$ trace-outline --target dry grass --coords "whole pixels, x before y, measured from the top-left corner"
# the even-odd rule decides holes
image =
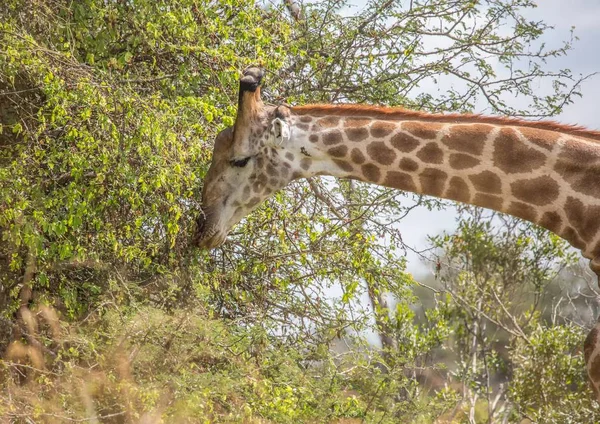
[[[77,338],[72,336],[73,330],[64,324],[62,329],[57,312],[49,306],[42,306],[33,311],[23,306],[18,313],[26,330],[25,337],[10,343],[0,363],[1,368],[0,381],[2,388],[0,399],[0,415],[3,423],[55,423],[59,422],[120,423],[138,423],[151,424],[163,422],[161,416],[171,399],[168,391],[149,407],[143,391],[136,383],[132,373],[131,352],[127,350],[124,343],[120,343],[99,362],[86,367],[84,361],[78,361],[73,346]],[[68,357],[70,352],[74,357]]]

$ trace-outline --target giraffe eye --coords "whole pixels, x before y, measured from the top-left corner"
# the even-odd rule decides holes
[[[247,157],[245,158],[239,159],[235,159],[230,161],[230,164],[235,167],[245,167],[249,161],[251,157]]]

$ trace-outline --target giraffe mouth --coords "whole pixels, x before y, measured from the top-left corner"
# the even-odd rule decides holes
[[[211,236],[210,233],[197,235],[195,243],[199,248],[209,250],[217,247],[223,244],[226,240],[227,234],[219,232],[215,230]]]
[[[205,249],[209,250],[222,245],[225,241],[227,236],[227,232],[220,231],[217,225],[212,225],[208,230],[202,231],[197,232],[193,239],[193,244],[201,249]]]
[[[225,241],[227,236],[227,232],[223,232],[220,227],[219,222],[213,223],[210,215],[203,212],[201,212],[196,221],[196,233],[193,239],[193,244],[202,249],[211,249],[222,245]]]

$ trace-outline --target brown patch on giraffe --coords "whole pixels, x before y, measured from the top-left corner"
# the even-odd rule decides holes
[[[352,172],[354,171],[354,167],[349,163],[343,160],[335,159],[334,158],[334,162],[338,167],[344,171],[348,172]]]
[[[340,118],[336,116],[330,116],[323,118],[320,119],[315,123],[319,126],[323,128],[331,128],[336,127],[339,123]]]
[[[481,124],[472,124],[470,125],[459,124],[450,126],[448,134],[444,135],[441,141],[448,147],[453,150],[478,156],[482,154],[485,141],[492,130],[492,126]]]
[[[363,164],[366,160],[366,158],[360,149],[356,148],[353,148],[351,152],[351,161],[357,164]]]
[[[427,194],[435,196],[441,196],[444,191],[445,183],[449,175],[445,172],[435,168],[425,168],[419,175],[421,186],[424,194]]]
[[[333,157],[345,157],[348,151],[348,147],[344,145],[340,145],[333,148],[327,149],[327,153]]]
[[[371,121],[370,119],[356,118],[349,118],[345,120],[343,124],[345,128],[350,128],[363,127],[368,125],[372,122]]]
[[[577,229],[581,229],[584,224],[585,220],[585,208],[584,204],[580,200],[573,197],[569,196],[564,206],[564,210],[567,218],[570,224]]]
[[[264,158],[262,156],[258,156],[258,158],[256,160],[256,167],[260,169],[261,168],[263,168],[264,164]]]
[[[495,194],[502,194],[502,185],[501,180],[498,175],[490,171],[484,171],[480,173],[473,175],[469,175],[469,179],[472,183],[477,191],[486,193]]]
[[[317,143],[319,140],[319,136],[315,134],[311,134],[309,137],[309,141],[313,143]]]
[[[366,150],[368,155],[374,160],[379,163],[385,165],[389,165],[393,163],[396,158],[396,154],[395,151],[389,148],[382,142],[373,142],[369,143]]]
[[[493,160],[495,166],[507,173],[520,173],[529,172],[542,166],[546,161],[546,155],[533,148],[526,146],[518,137],[515,131],[510,128],[502,128],[500,132],[493,142],[494,147]]]
[[[278,176],[279,174],[278,170],[271,164],[269,164],[266,170],[268,175],[273,176]]]
[[[593,240],[600,229],[600,206],[588,206],[586,207],[582,201],[571,196],[569,196],[564,206],[565,213],[569,222],[578,232],[583,239],[587,241]]]
[[[469,187],[465,181],[459,177],[455,176],[450,179],[449,185],[445,193],[444,192],[444,197],[454,200],[460,201],[466,203],[470,202],[470,191]]]
[[[407,131],[416,137],[424,139],[434,139],[438,136],[439,132],[442,128],[442,124],[425,123],[414,121],[402,122],[402,130]]]
[[[361,167],[362,172],[367,180],[371,182],[378,182],[380,178],[381,174],[380,170],[379,169],[376,165],[372,164],[366,164]]]
[[[263,184],[263,185],[267,183],[268,178],[266,174],[265,173],[261,173],[256,175],[255,179],[258,183]]]
[[[594,327],[587,336],[584,342],[584,356],[586,364],[588,363],[598,341],[599,331],[597,327]]]
[[[536,222],[538,215],[535,208],[528,204],[520,202],[511,202],[508,209],[508,213],[531,222]]]
[[[589,375],[592,380],[597,384],[597,383],[600,378],[600,354],[599,352],[592,360],[590,365],[589,366]]]
[[[289,168],[285,167],[281,167],[280,172],[281,177],[286,178],[288,177],[289,173]]]
[[[350,141],[359,142],[364,140],[368,138],[369,134],[368,129],[364,127],[359,127],[355,128],[350,128],[346,130],[346,134],[348,138]]]
[[[477,166],[480,162],[480,160],[470,155],[462,153],[452,153],[449,158],[449,163],[452,168],[459,170],[471,168]]]
[[[552,150],[561,134],[556,132],[541,130],[541,129],[522,127],[518,127],[518,130],[527,140],[536,145],[550,151]]]
[[[524,202],[540,206],[546,205],[554,201],[558,197],[559,191],[559,184],[549,176],[541,176],[536,178],[520,180],[511,184],[512,195],[516,198]]]
[[[373,137],[380,138],[385,137],[395,130],[396,125],[390,122],[382,121],[375,121],[371,127],[370,132]]]
[[[566,182],[570,184],[573,189],[584,194],[600,198],[600,166],[595,163],[598,152],[590,152],[587,154],[584,152],[577,152],[564,150],[561,154],[556,164],[555,169],[562,177]]]
[[[310,126],[307,124],[300,123],[296,124],[296,127],[302,130],[307,131],[309,130]]]
[[[495,210],[502,211],[502,204],[503,202],[501,197],[493,195],[477,192],[473,200],[473,204]]]
[[[300,167],[305,170],[308,170],[312,164],[312,160],[308,158],[303,158],[300,162]]]
[[[298,179],[303,177],[305,175],[302,172],[298,171],[293,171],[292,176],[291,174],[291,179],[294,180]]]
[[[581,238],[578,233],[574,228],[570,226],[566,226],[562,231],[560,235],[570,243],[574,247],[578,249],[583,249],[585,246],[585,242]]]
[[[566,140],[559,154],[559,160],[579,164],[584,164],[589,165],[600,161],[600,151],[596,143],[590,143],[583,140],[571,138],[571,139]]]
[[[402,158],[399,164],[400,169],[405,170],[403,171],[413,172],[417,171],[419,167],[419,164],[415,161],[409,158]]]
[[[292,161],[294,160],[295,156],[290,152],[286,152],[285,157],[287,160]]]
[[[562,218],[558,213],[554,212],[545,212],[542,216],[538,223],[541,226],[559,235],[562,229],[563,225]]]
[[[250,194],[251,189],[250,186],[246,185],[243,190],[243,195],[244,197],[248,197]]]
[[[427,144],[417,152],[417,157],[422,161],[426,163],[440,164],[443,163],[443,152],[434,141]]]
[[[416,192],[417,188],[411,175],[401,172],[391,171],[387,173],[383,183],[383,185],[390,187],[412,192]]]
[[[333,145],[342,142],[342,135],[340,131],[331,131],[326,133],[323,137],[323,143],[326,145]]]
[[[273,177],[269,179],[269,185],[268,189],[270,190],[272,186],[273,187],[277,186],[279,184],[279,180],[278,179]]]
[[[257,193],[262,192],[263,186],[264,186],[263,183],[256,181],[258,182],[253,183],[252,188],[253,192]]]
[[[596,198],[600,198],[600,166],[596,165],[591,165],[580,162],[570,162],[563,160],[559,160],[555,167],[556,171],[560,173],[564,180],[571,185],[574,190],[586,195],[588,195]]]
[[[414,151],[421,143],[420,141],[410,135],[403,133],[398,133],[393,136],[390,141],[393,147],[403,152],[408,153]]]
[[[302,116],[300,119],[300,121],[304,123],[309,123],[313,121],[312,117],[308,116]]]
[[[558,161],[556,162],[555,169],[561,176],[566,182],[570,183],[574,181],[577,181],[581,174],[585,172],[585,170],[588,166],[579,162],[574,162],[570,160],[565,160],[559,157]]]

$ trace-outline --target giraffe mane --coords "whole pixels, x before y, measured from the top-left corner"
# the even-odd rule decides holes
[[[500,125],[528,127],[542,130],[553,131],[594,140],[600,142],[600,131],[589,130],[583,126],[562,124],[554,121],[529,121],[524,119],[504,117],[488,116],[477,114],[437,114],[411,110],[400,107],[391,107],[368,105],[340,104],[328,105],[316,104],[301,106],[295,106],[291,108],[292,112],[298,115],[304,115],[329,116],[333,115],[354,116],[363,116],[381,119],[394,119],[398,120],[415,119],[423,121],[446,123],[484,123]]]

